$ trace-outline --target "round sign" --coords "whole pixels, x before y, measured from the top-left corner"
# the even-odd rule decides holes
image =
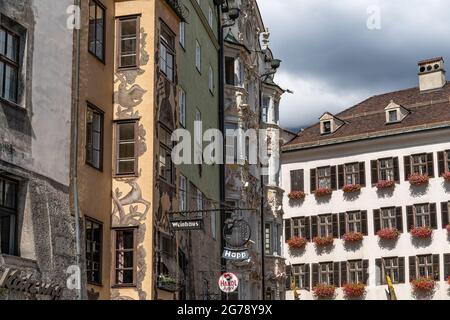
[[[235,248],[239,248],[245,246],[249,241],[251,237],[251,230],[250,226],[246,221],[242,220],[233,220],[232,222],[226,223],[224,227],[223,234],[225,240],[228,245]]]
[[[238,278],[235,274],[231,273],[225,273],[219,278],[218,285],[219,283],[219,288],[225,293],[231,293],[235,291],[238,287],[239,283],[239,279]]]

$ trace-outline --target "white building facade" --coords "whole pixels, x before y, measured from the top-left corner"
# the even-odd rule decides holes
[[[291,277],[286,298],[303,300],[320,299],[313,290],[321,283],[337,287],[331,299],[366,299],[387,300],[387,275],[391,277],[397,299],[449,299],[450,253],[450,238],[446,227],[449,222],[450,184],[443,176],[450,171],[450,102],[450,86],[443,77],[445,73],[442,58],[437,58],[419,62],[420,87],[386,94],[373,97],[337,115],[327,113],[322,116],[319,123],[300,132],[295,139],[283,146],[281,186],[286,192],[283,199],[284,217],[284,253]],[[355,297],[345,294],[344,286],[351,284],[365,284],[365,294]],[[418,290],[412,284],[419,278],[428,278],[435,287],[431,290]],[[287,240],[305,238],[308,243],[296,246]],[[321,247],[315,243],[322,239],[333,243]],[[382,239],[387,233],[395,239]],[[395,228],[400,234],[395,238]]]

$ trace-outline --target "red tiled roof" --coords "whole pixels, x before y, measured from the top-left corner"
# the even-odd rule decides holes
[[[283,151],[319,146],[379,136],[394,134],[442,126],[450,126],[450,82],[446,82],[448,83],[441,89],[428,92],[420,92],[419,87],[374,96],[334,116],[344,121],[344,125],[331,135],[320,135],[320,123],[311,126],[298,133],[298,136],[290,142],[283,146]],[[399,123],[391,124],[386,124],[385,109],[391,101],[409,110],[410,114]]]

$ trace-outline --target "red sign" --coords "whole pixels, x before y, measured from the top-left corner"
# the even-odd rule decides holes
[[[238,278],[235,274],[231,273],[225,273],[219,278],[218,285],[219,283],[219,288],[225,293],[231,293],[235,291],[238,287],[239,283],[239,279]]]

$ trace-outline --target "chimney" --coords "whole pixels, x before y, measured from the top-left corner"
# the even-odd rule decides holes
[[[445,75],[444,61],[442,57],[435,58],[421,61],[418,63],[419,69],[419,74],[418,72],[420,89],[421,92],[426,91],[440,89],[445,86],[446,82]]]

